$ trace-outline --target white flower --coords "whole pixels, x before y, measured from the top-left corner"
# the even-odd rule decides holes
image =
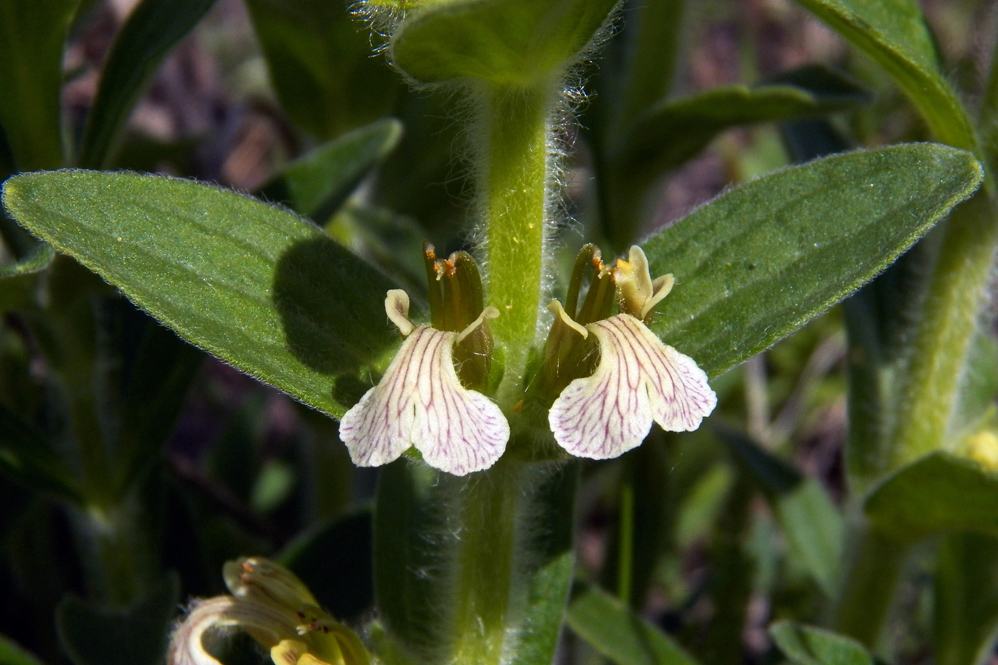
[[[504,452],[510,433],[508,422],[498,407],[486,396],[463,387],[456,373],[453,360],[453,346],[473,331],[487,318],[495,318],[500,313],[493,307],[486,308],[477,320],[460,333],[450,332],[412,324],[408,318],[409,298],[402,290],[391,290],[386,297],[386,310],[389,317],[406,338],[378,385],[371,389],[344,416],[340,424],[340,436],[348,448],[352,461],[359,466],[379,466],[396,460],[413,445],[431,466],[456,475],[463,475],[490,467]]]
[[[582,326],[570,319],[558,302],[549,307],[571,328],[584,337],[592,332],[599,344],[599,362],[592,376],[573,380],[554,402],[549,414],[549,424],[557,443],[573,455],[597,459],[615,458],[640,445],[655,421],[666,431],[694,431],[716,406],[716,394],[709,388],[707,376],[692,359],[660,341],[641,320],[649,316],[653,307],[670,291],[674,282],[670,274],[651,281],[644,252],[633,246],[627,262],[619,260],[613,272],[623,313]]]

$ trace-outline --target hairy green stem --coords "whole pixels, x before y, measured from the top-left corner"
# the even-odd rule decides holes
[[[948,446],[947,436],[957,401],[960,382],[989,282],[998,240],[998,217],[989,196],[982,192],[954,210],[944,229],[940,253],[931,278],[924,309],[910,354],[898,410],[898,424],[891,448],[891,468],[897,468],[929,452]]]
[[[542,286],[546,208],[549,198],[549,153],[550,115],[560,87],[542,84],[529,88],[509,88],[483,84],[473,95],[477,116],[476,172],[484,222],[484,241],[488,303],[500,311],[500,317],[491,323],[496,344],[505,348],[505,376],[498,395],[499,402],[517,401],[529,349],[535,341]]]
[[[550,662],[557,641],[562,611],[572,575],[572,519],[576,466],[559,463],[525,463],[502,458],[491,469],[466,477],[457,477],[401,461],[386,468],[379,487],[375,516],[375,585],[377,599],[392,647],[411,662],[495,664],[532,659],[527,654],[537,655],[537,662]]]

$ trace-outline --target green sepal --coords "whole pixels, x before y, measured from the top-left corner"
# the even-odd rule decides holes
[[[395,284],[309,223],[288,212],[230,191],[183,180],[123,173],[62,171],[25,174],[6,181],[3,201],[13,218],[123,291],[126,296],[190,342],[324,412],[340,417],[371,381],[357,374],[380,359],[398,339],[385,320],[383,305],[385,294]]]
[[[532,87],[540,82],[546,84],[574,63],[579,54],[600,30],[618,0],[463,0],[429,4],[407,17],[391,40],[389,56],[393,63],[418,81],[439,82],[460,79],[475,79],[513,87]]]
[[[976,190],[982,179],[981,166],[970,153],[935,144],[906,144],[883,149],[846,153],[767,175],[723,195],[643,244],[653,276],[674,273],[677,285],[659,307],[651,329],[677,349],[693,357],[710,376],[717,375],[767,347],[799,327],[882,271],[953,207]]]

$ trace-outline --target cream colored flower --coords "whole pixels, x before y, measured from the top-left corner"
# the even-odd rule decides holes
[[[642,321],[672,288],[673,279],[670,274],[651,281],[645,256],[639,247],[632,247],[628,261],[618,261],[613,273],[620,303],[620,314],[582,326],[571,320],[558,303],[552,303],[551,309],[571,328],[584,337],[594,334],[599,346],[599,362],[592,376],[572,380],[556,399],[549,413],[549,424],[557,443],[573,455],[597,459],[615,458],[641,444],[654,421],[667,431],[694,431],[716,406],[716,394],[709,388],[707,376],[691,358],[664,344]]]
[[[391,290],[386,299],[386,312],[406,339],[379,383],[365,394],[358,403],[345,414],[340,424],[340,436],[346,445],[354,463],[360,466],[379,466],[395,460],[411,447],[416,447],[429,465],[458,476],[490,467],[504,452],[510,433],[508,422],[498,407],[486,396],[462,386],[456,373],[453,358],[453,346],[472,332],[487,318],[495,318],[500,313],[493,307],[486,308],[478,319],[460,333],[450,332],[413,324],[408,320],[409,298],[402,290]]]
[[[357,636],[318,607],[316,600],[300,580],[282,567],[264,558],[246,558],[226,563],[224,571],[226,583],[233,595],[216,597],[194,602],[173,633],[167,656],[167,665],[222,665],[204,649],[202,639],[207,631],[217,629],[237,629],[243,631],[269,652],[275,665],[369,665],[370,657]]]

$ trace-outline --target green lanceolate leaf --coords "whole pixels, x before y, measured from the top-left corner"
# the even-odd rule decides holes
[[[974,462],[943,452],[935,452],[901,468],[872,491],[864,506],[867,516],[880,530],[901,541],[914,541],[948,531],[969,530],[998,534],[998,474],[986,470]]]
[[[59,167],[62,163],[60,116],[60,102],[64,40],[79,0],[50,0],[26,3],[21,0],[0,0],[0,91],[0,124],[4,129],[18,168],[22,170]]]
[[[247,5],[265,56],[273,85],[283,109],[294,123],[321,140],[327,140],[377,119],[389,110],[396,92],[395,75],[381,58],[371,58],[371,45],[368,31],[362,23],[353,19],[348,12],[349,3],[325,0],[248,0]]]
[[[828,494],[817,481],[800,473],[790,465],[769,453],[747,437],[731,430],[715,428],[721,438],[737,455],[762,489],[778,520],[792,552],[811,576],[830,597],[834,594],[844,532],[843,519]]]
[[[89,115],[86,129],[80,149],[78,163],[85,168],[101,168],[106,166],[119,134],[124,126],[135,103],[162,62],[177,43],[188,34],[214,4],[216,0],[143,0],[133,11],[117,36],[102,72],[99,88]]]
[[[356,379],[358,370],[377,360],[396,339],[384,319],[383,300],[393,283],[310,224],[292,214],[236,193],[188,181],[123,173],[62,171],[21,175],[6,181],[3,201],[13,218],[121,289],[127,297],[194,344],[320,410],[338,416],[361,395],[365,384]]]
[[[858,642],[850,638],[825,630],[787,621],[779,621],[770,626],[770,633],[777,644],[790,661],[796,665],[873,665],[874,661],[869,652]]]
[[[436,82],[458,79],[477,79],[510,86],[532,86],[537,83],[550,84],[549,77],[557,76],[573,63],[580,50],[584,49],[606,20],[618,0],[494,0],[476,1],[461,0],[430,5],[406,19],[391,41],[390,56],[392,62],[419,81]]]
[[[696,665],[696,661],[690,656],[669,636],[634,613],[619,601],[596,588],[590,588],[574,599],[568,608],[567,621],[572,630],[617,665]]]
[[[673,273],[677,282],[671,294],[661,304],[651,328],[678,349],[694,358],[709,375],[716,375],[771,345],[850,293],[886,267],[959,202],[971,194],[981,183],[981,167],[971,154],[936,144],[911,144],[832,157],[762,177],[716,199],[643,245],[654,275]]]
[[[714,88],[692,97],[664,102],[652,107],[636,120],[615,161],[620,177],[629,178],[637,174],[653,175],[680,165],[700,152],[717,134],[731,127],[755,123],[797,119],[853,108],[869,99],[865,90],[831,71],[818,66],[812,66],[790,72],[780,78],[755,86],[736,85]]]
[[[937,140],[966,150],[977,151],[977,141],[966,111],[941,73],[932,39],[916,0],[797,0],[804,6],[884,67],[920,112]]]
[[[397,145],[402,133],[402,124],[395,119],[385,119],[354,131],[316,149],[291,163],[272,181],[261,190],[260,195],[267,200],[285,203],[299,213],[321,222],[338,209],[364,176]]]
[[[936,662],[942,665],[977,665],[988,662],[998,630],[998,538],[981,534],[959,533],[948,536],[942,543],[935,573],[933,627],[933,649]]]

